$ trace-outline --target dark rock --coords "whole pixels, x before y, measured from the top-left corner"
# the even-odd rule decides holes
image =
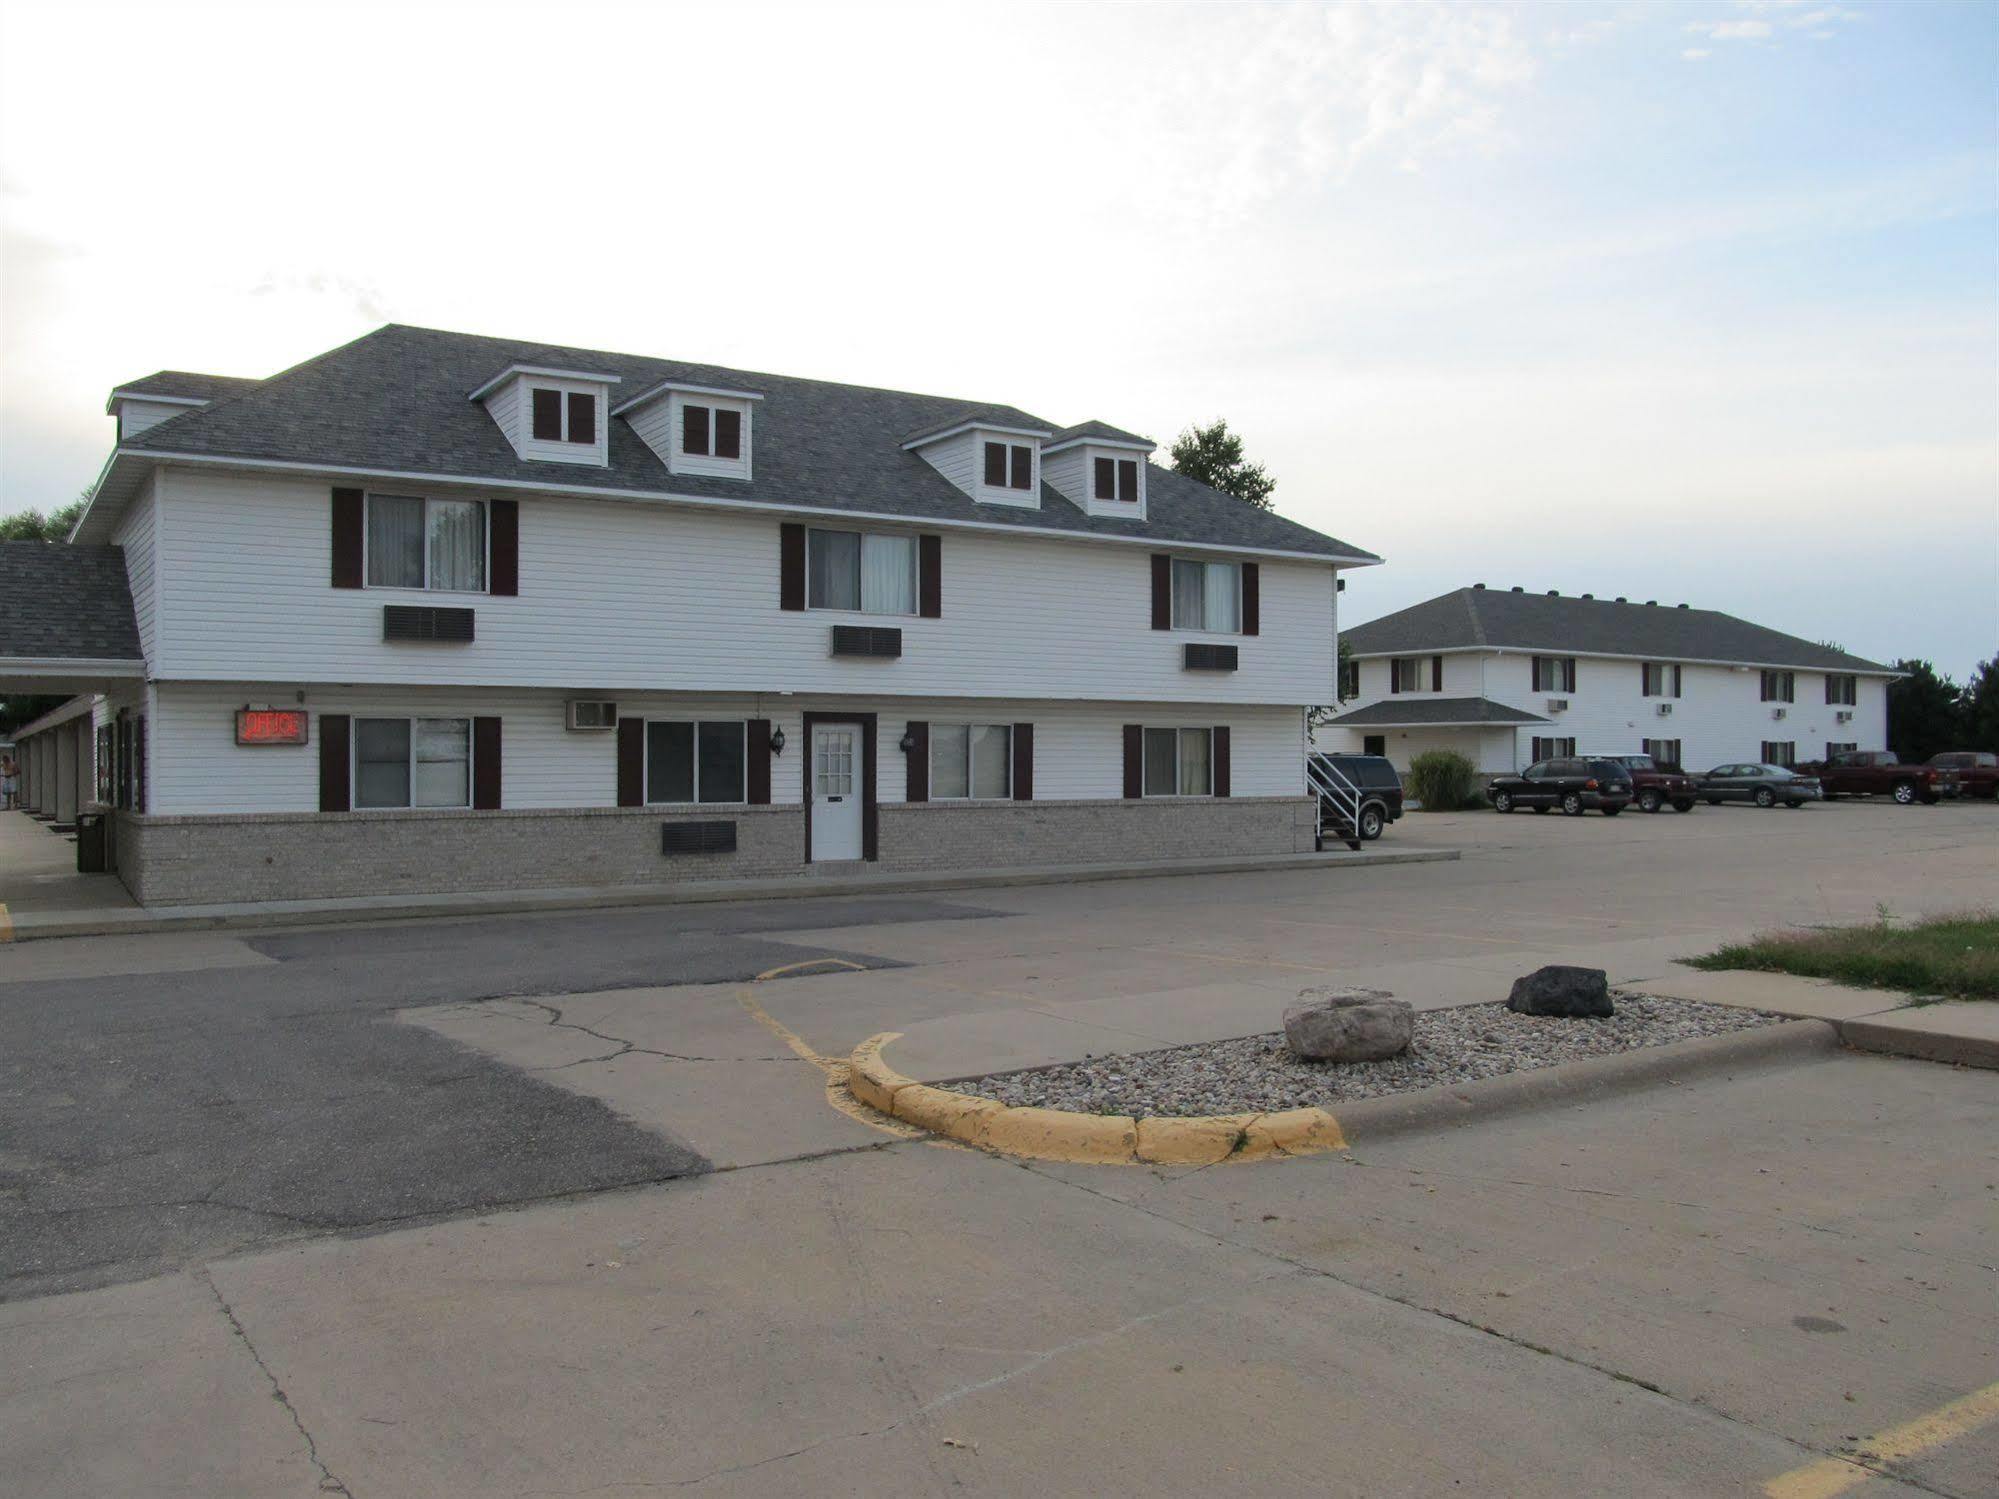
[[[1413,1034],[1413,1008],[1406,1002],[1394,999],[1386,990],[1320,987],[1301,991],[1302,1004],[1286,1009],[1283,1026],[1291,1053],[1304,1060],[1357,1062],[1380,1060],[1400,1054],[1409,1047]]]
[[[1523,1014],[1568,1017],[1610,1017],[1614,1012],[1605,970],[1564,965],[1548,965],[1515,980],[1506,1006],[1509,1010]]]

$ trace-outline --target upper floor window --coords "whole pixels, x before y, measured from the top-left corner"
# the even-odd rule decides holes
[[[1392,658],[1390,662],[1391,693],[1401,693],[1442,690],[1442,655],[1434,655],[1426,659],[1419,656]]]
[[[1338,686],[1338,697],[1343,702],[1360,696],[1360,662],[1352,660],[1344,660],[1339,663]]]
[[[1136,460],[1096,457],[1093,466],[1093,495],[1095,499],[1135,503],[1139,497],[1138,464]]]
[[[1575,754],[1576,738],[1567,736],[1532,736],[1531,741],[1531,757],[1536,762],[1548,761],[1561,757],[1570,757]],[[1547,765],[1538,764],[1529,768],[1528,775],[1550,775],[1560,773],[1553,770]]]
[[[1027,445],[988,441],[984,445],[983,483],[989,487],[1031,491],[1033,486],[1033,448]]]
[[[1852,706],[1856,704],[1857,694],[1857,676],[1853,674],[1828,674],[1825,679],[1825,702],[1830,705]]]
[[[647,804],[742,803],[746,801],[747,727],[746,721],[654,721],[646,723],[646,799]]]
[[[1208,796],[1213,792],[1213,730],[1207,727],[1163,728],[1145,727],[1143,731],[1143,775],[1142,794],[1147,797],[1168,796]]]
[[[1573,657],[1555,658],[1537,656],[1532,659],[1532,690],[1536,692],[1572,692],[1576,690],[1576,661]]]
[[[1238,634],[1241,629],[1241,565],[1231,562],[1204,562],[1175,558],[1172,563],[1172,590],[1171,623],[1174,628]]]
[[[487,508],[483,501],[434,499],[370,493],[366,513],[366,582],[370,587],[482,592],[487,588],[488,541]]]
[[[1790,671],[1763,670],[1761,674],[1761,701],[1791,703],[1795,701],[1795,673]]]
[[[918,550],[914,536],[812,529],[808,532],[807,601],[810,608],[907,615],[917,614]]]
[[[532,391],[532,435],[535,440],[595,445],[596,439],[596,395],[586,392],[569,392],[536,386]]]
[[[972,724],[933,724],[930,730],[931,752],[930,798],[935,799],[1008,799],[1011,795],[1012,730],[1010,725]]]
[[[742,411],[726,407],[713,407],[688,403],[681,407],[681,450],[687,455],[736,460],[742,457]]]
[[[1682,694],[1682,672],[1679,664],[1657,663],[1644,663],[1641,669],[1642,677],[1642,695],[1646,697],[1662,697],[1679,698]]]

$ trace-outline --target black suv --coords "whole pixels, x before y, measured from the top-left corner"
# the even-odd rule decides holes
[[[1404,791],[1397,772],[1386,758],[1373,755],[1314,753],[1309,759],[1337,773],[1358,788],[1359,800],[1358,827],[1348,830],[1345,813],[1330,797],[1321,792],[1321,816],[1326,828],[1344,838],[1350,831],[1364,842],[1378,839],[1387,824],[1400,819],[1404,810]]]
[[[1538,762],[1516,775],[1495,777],[1485,791],[1496,811],[1506,813],[1525,806],[1544,813],[1557,805],[1566,815],[1579,815],[1594,807],[1610,817],[1619,814],[1633,797],[1631,773],[1622,765],[1607,759],[1559,758]]]

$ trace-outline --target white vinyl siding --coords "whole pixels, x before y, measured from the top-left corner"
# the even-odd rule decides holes
[[[159,601],[155,563],[160,512],[156,499],[154,482],[149,479],[139,495],[131,503],[113,531],[111,540],[122,548],[142,651],[149,661],[154,657],[157,641],[157,612]]]

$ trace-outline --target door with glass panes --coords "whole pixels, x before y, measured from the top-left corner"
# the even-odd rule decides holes
[[[862,820],[862,732],[859,723],[815,723],[811,737],[809,773],[811,778],[810,857],[813,861],[859,860],[863,857]]]

